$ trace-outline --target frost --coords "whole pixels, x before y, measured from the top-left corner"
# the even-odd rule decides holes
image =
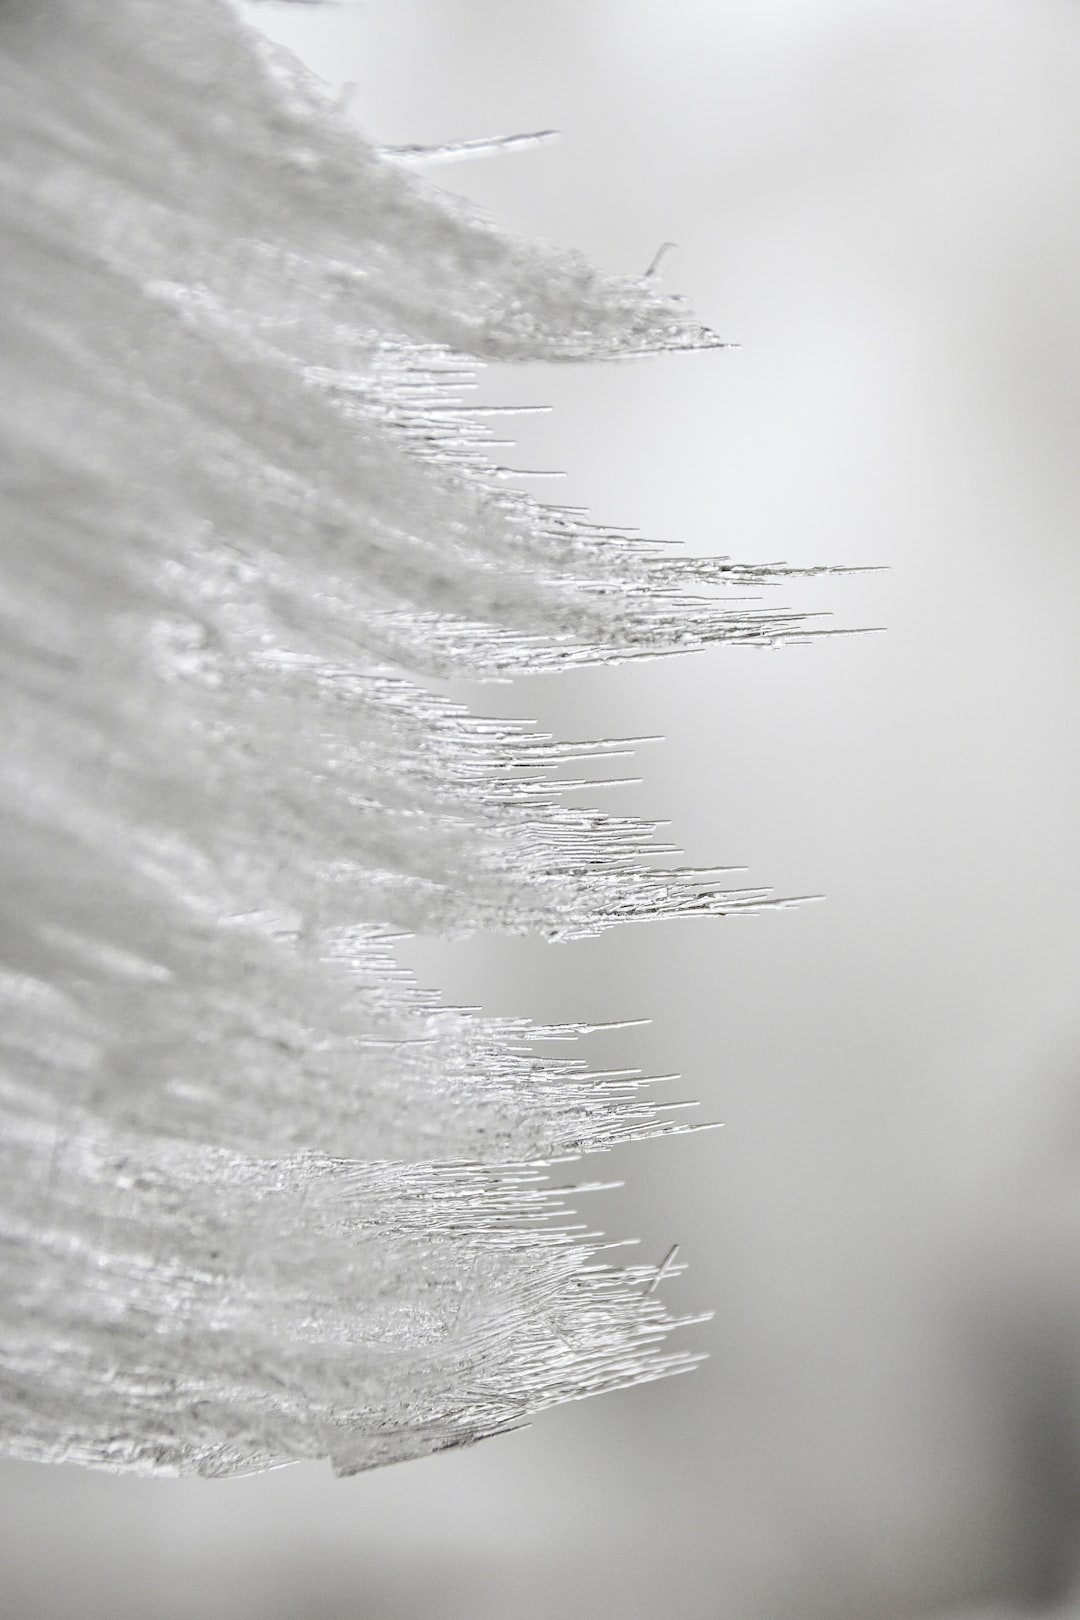
[[[481,720],[419,684],[425,677],[547,670],[812,632],[802,617],[746,597],[788,571],[683,557],[514,491],[500,480],[489,421],[468,399],[483,359],[598,359],[719,343],[649,277],[604,278],[576,256],[511,239],[360,136],[331,97],[219,0],[15,0],[0,25],[0,346],[3,352],[0,595],[0,1244],[3,1256],[0,1445],[13,1455],[118,1468],[226,1473],[324,1455],[345,1472],[478,1439],[552,1403],[682,1370],[696,1358],[670,1349],[655,1267],[613,1267],[536,1166],[677,1128],[634,1077],[603,1075],[546,1051],[555,1031],[445,1008],[396,965],[395,934],[496,929],[580,938],[627,919],[727,912],[768,903],[762,892],[729,892],[724,874],[663,867],[651,824],[573,807],[552,767],[609,747],[570,749],[517,724]]]

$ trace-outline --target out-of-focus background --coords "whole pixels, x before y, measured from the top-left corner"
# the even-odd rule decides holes
[[[626,1177],[626,1190],[592,1197],[587,1213],[613,1236],[641,1235],[648,1260],[678,1240],[691,1270],[666,1286],[673,1307],[718,1313],[686,1338],[712,1355],[694,1376],[555,1412],[520,1436],[342,1482],[311,1466],[239,1482],[153,1482],[9,1464],[0,1469],[0,1612],[15,1617],[362,1617],[366,1620],[517,1620],[609,1614],[627,1620],[868,1620],[1067,1608],[1080,1560],[1080,747],[1079,546],[1080,7],[1063,0],[368,0],[349,9],[258,6],[259,19],[333,83],[355,82],[355,117],[386,143],[433,142],[557,126],[560,144],[431,171],[514,230],[581,247],[606,270],[642,271],[665,239],[678,242],[661,271],[738,350],[611,366],[489,372],[485,398],[555,406],[551,417],[522,419],[516,465],[568,470],[551,495],[652,535],[748,559],[886,564],[890,572],[805,582],[794,596],[842,626],[888,625],[887,632],[765,653],[738,651],[467,692],[474,707],[529,716],[565,737],[663,734],[637,756],[641,787],[609,789],[605,804],[665,817],[691,862],[745,864],[748,881],[826,901],[758,918],[638,928],[583,944],[416,942],[403,954],[452,1000],[546,1020],[651,1017],[650,1028],[592,1040],[596,1060],[671,1071],[725,1130],[613,1154],[586,1173]]]

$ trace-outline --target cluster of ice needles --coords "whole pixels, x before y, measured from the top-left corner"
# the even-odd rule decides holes
[[[512,240],[361,135],[336,100],[222,0],[15,0],[0,20],[0,440],[4,446],[0,511],[0,1265],[0,1447],[17,1456],[129,1469],[226,1473],[319,1456],[346,1472],[488,1436],[553,1403],[683,1369],[694,1355],[671,1349],[656,1267],[613,1265],[598,1235],[577,1228],[544,1165],[677,1128],[634,1075],[605,1075],[546,1051],[555,1031],[445,1007],[397,965],[395,936],[494,929],[582,938],[621,921],[740,910],[767,897],[728,891],[725,875],[664,866],[650,825],[577,807],[551,768],[599,752],[475,717],[436,691],[443,677],[492,677],[805,634],[799,616],[745,597],[785,572],[683,557],[511,488],[466,385],[484,359],[596,359],[717,344],[651,276],[605,278],[577,256]]]

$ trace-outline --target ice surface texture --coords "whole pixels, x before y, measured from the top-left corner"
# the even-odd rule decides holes
[[[117,1468],[224,1473],[323,1455],[344,1472],[478,1439],[554,1402],[676,1371],[694,1359],[665,1346],[670,1321],[644,1267],[612,1268],[537,1165],[675,1128],[631,1081],[536,1052],[542,1030],[445,1008],[395,965],[393,934],[498,929],[582,937],[625,919],[735,910],[763,897],[726,894],[720,876],[658,866],[650,825],[571,807],[550,774],[569,751],[514,724],[483,722],[419,684],[425,677],[548,669],[800,632],[799,619],[745,598],[778,572],[683,558],[516,493],[496,476],[483,422],[462,393],[482,359],[603,358],[716,343],[654,280],[602,278],[577,256],[514,241],[363,139],[322,88],[257,37],[224,0],[13,0],[0,17],[0,308],[3,549],[0,553],[0,1242],[3,1254],[0,1443],[10,1454]]]

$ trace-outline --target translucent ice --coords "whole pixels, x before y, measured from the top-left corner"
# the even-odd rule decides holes
[[[514,241],[362,138],[320,86],[255,35],[223,0],[14,0],[0,23],[0,441],[3,447],[0,572],[0,1246],[3,1258],[0,1445],[11,1454],[121,1468],[219,1473],[326,1455],[344,1472],[477,1439],[552,1403],[682,1369],[651,1269],[609,1267],[535,1165],[675,1128],[635,1085],[535,1051],[540,1030],[443,1008],[394,963],[392,934],[500,929],[582,937],[622,920],[744,908],[765,897],[726,892],[720,874],[661,868],[648,824],[571,807],[548,774],[567,751],[515,724],[483,722],[418,684],[425,676],[549,669],[806,632],[798,616],[745,598],[785,572],[684,558],[517,493],[496,480],[485,417],[467,407],[467,383],[483,358],[601,358],[717,342],[649,277],[604,278],[576,256]]]

